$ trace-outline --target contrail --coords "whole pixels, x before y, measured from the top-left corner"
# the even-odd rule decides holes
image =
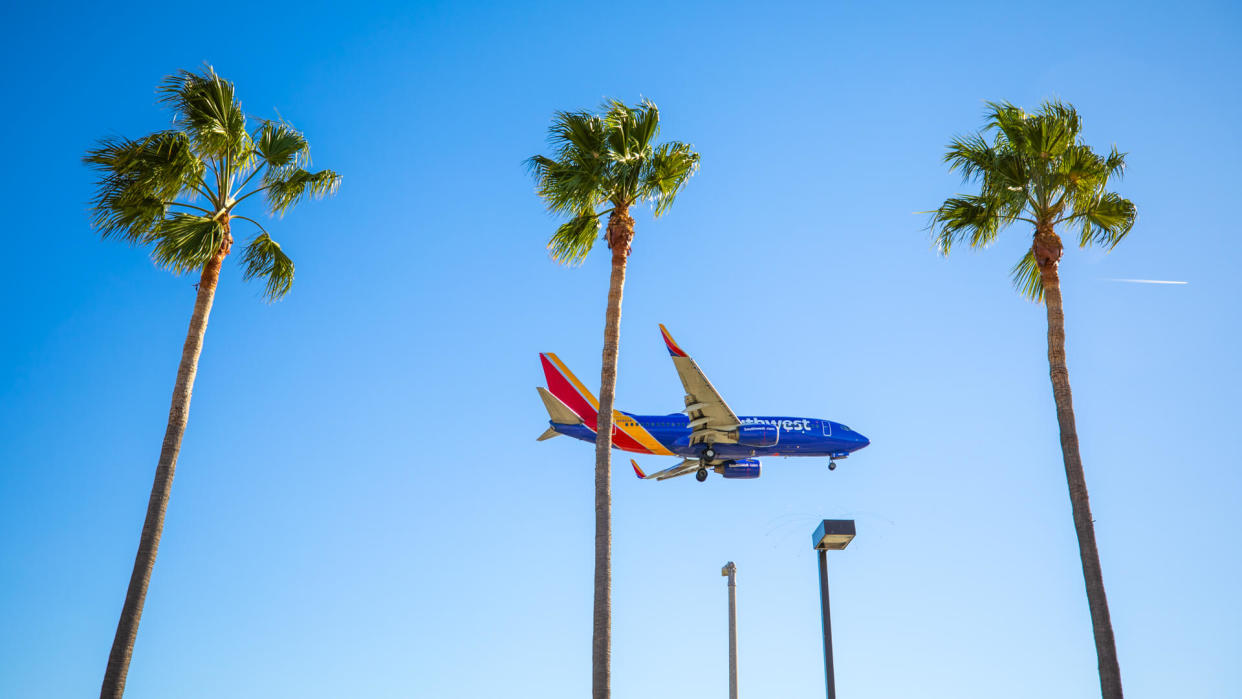
[[[1106,281],[1133,283],[1150,284],[1179,285],[1187,285],[1188,281],[1157,280],[1141,279],[1110,278]]]

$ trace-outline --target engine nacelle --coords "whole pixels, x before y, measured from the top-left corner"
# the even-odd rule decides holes
[[[766,447],[775,446],[779,439],[779,432],[775,426],[764,424],[748,424],[739,426],[737,439],[739,445],[754,447]]]
[[[761,465],[759,461],[754,459],[742,459],[723,465],[721,475],[727,479],[755,479],[760,477]]]

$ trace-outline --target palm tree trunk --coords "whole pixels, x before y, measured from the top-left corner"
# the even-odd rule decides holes
[[[1123,695],[1115,642],[1104,585],[1083,467],[1080,454],[1066,360],[1064,318],[1057,266],[1061,251],[1061,242],[1049,227],[1037,232],[1034,249],[1040,270],[1048,323],[1048,354],[1050,374],[1057,414],[1063,458],[1068,484],[1095,641],[1102,695],[1103,699],[1122,699]]]
[[[215,256],[204,266],[198,286],[197,296],[175,383],[167,425],[139,545],[125,600],[109,657],[100,695],[102,699],[120,699],[123,695],[129,665],[159,543],[180,447],[187,423],[191,396],[208,320],[223,261],[229,251],[231,239],[225,222],[226,242]]]
[[[610,473],[613,422],[612,416],[615,394],[622,298],[627,263],[633,231],[633,220],[627,213],[628,207],[616,206],[609,218],[607,238],[613,254],[606,315],[596,442],[595,495],[596,530],[595,535],[595,573],[592,648],[592,699],[610,699],[611,615],[611,496]]]

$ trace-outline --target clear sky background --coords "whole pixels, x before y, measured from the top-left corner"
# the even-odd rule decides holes
[[[865,433],[874,443],[830,473],[824,460],[769,460],[759,481],[637,482],[620,453],[614,462],[614,690],[617,698],[726,695],[726,560],[738,563],[741,693],[752,698],[823,695],[818,587],[810,534],[820,517],[854,517],[859,537],[830,563],[841,697],[1098,697],[1094,650],[1047,375],[1044,312],[1012,291],[1007,272],[1029,243],[1030,230],[1013,228],[993,250],[941,259],[930,248],[923,212],[963,188],[940,161],[947,140],[981,126],[985,100],[1068,99],[1084,114],[1088,143],[1129,151],[1130,172],[1115,188],[1139,206],[1139,225],[1113,254],[1069,248],[1062,269],[1074,403],[1127,696],[1237,697],[1242,675],[1240,388],[1237,212],[1242,15],[1233,3],[877,3],[822,1],[787,3],[468,4],[393,3],[6,5],[2,13],[4,262],[0,301],[0,697],[84,697],[98,691],[139,535],[197,279],[155,270],[144,251],[98,240],[87,224],[93,177],[79,159],[99,136],[144,134],[168,124],[153,89],[167,73],[212,62],[256,117],[282,115],[308,134],[316,163],[345,176],[337,198],[305,205],[269,227],[299,265],[293,293],[272,306],[228,264],[215,302],[161,547],[129,675],[128,697],[585,697],[589,688],[592,569],[592,446],[566,439],[535,443],[545,426],[537,351],[555,351],[589,384],[597,384],[607,277],[605,248],[579,269],[555,266],[543,247],[554,228],[520,163],[541,151],[552,112],[647,96],[660,104],[664,138],[693,142],[703,166],[666,218],[640,214],[624,304],[618,406],[648,413],[680,409],[681,389],[656,329],[664,321],[738,412],[830,417]],[[1113,278],[1181,280],[1184,286],[1122,284]]]

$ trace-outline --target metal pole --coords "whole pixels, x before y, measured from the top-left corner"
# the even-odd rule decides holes
[[[732,562],[728,562],[722,570],[722,575],[728,576],[729,624],[729,699],[738,699],[737,660],[736,596],[736,565]]]
[[[836,699],[831,630],[828,575],[825,549],[819,549],[818,554],[821,595],[823,633],[827,699]]]

